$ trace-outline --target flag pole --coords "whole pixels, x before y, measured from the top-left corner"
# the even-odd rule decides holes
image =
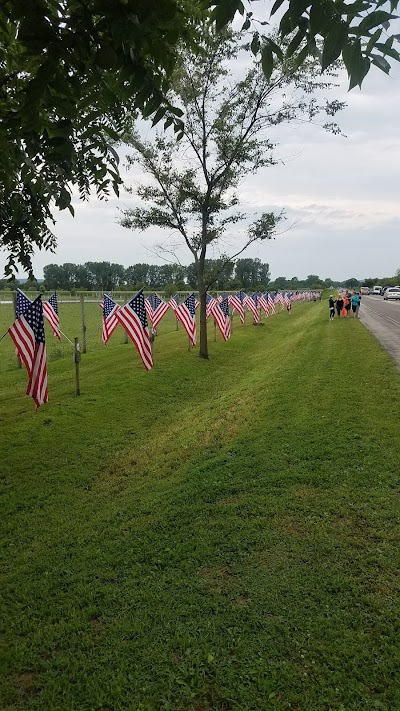
[[[74,344],[60,329],[60,333],[71,345],[75,345]]]
[[[215,343],[217,339],[216,326],[216,322],[214,319],[214,341]]]
[[[8,329],[4,335],[0,337],[0,341],[2,341],[8,334],[9,336],[8,331]]]
[[[82,344],[82,346],[83,346],[85,342],[101,328],[103,327],[103,323],[101,323],[99,327],[98,327],[87,336],[85,340]],[[85,352],[83,349],[82,352]]]

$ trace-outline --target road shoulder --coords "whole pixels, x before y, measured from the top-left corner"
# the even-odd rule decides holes
[[[360,319],[363,324],[379,342],[386,351],[391,355],[400,370],[400,325],[386,319],[380,314],[374,311],[373,305],[369,306],[363,302],[360,311]]]

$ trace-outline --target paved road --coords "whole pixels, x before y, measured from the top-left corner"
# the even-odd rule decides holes
[[[360,312],[360,319],[381,344],[392,356],[400,368],[400,301],[384,301],[383,297],[375,296],[362,296]]]

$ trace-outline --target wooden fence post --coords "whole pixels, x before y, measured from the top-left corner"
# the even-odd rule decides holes
[[[16,291],[13,291],[12,294],[14,309],[14,313],[16,319],[16,309],[17,299],[17,295]],[[21,369],[22,367],[22,363],[18,353],[16,353],[16,362],[17,368]]]
[[[82,292],[80,295],[81,310],[82,332],[82,352],[86,354],[86,329],[85,318],[84,299],[84,295]]]
[[[76,396],[80,396],[80,371],[79,373],[80,365],[80,356],[81,358],[79,342],[77,337],[75,337],[74,342],[74,349],[73,358],[75,365],[76,390]]]

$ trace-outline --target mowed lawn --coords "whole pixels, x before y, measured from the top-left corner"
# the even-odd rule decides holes
[[[81,364],[81,398],[74,397],[74,367],[70,350],[48,338],[49,403],[35,414],[33,401],[25,397],[26,373],[17,369],[10,339],[1,341],[0,425],[2,603],[0,708],[48,711],[265,711],[297,709],[303,711],[400,710],[400,447],[399,372],[358,320],[329,322],[327,302],[300,305],[267,320],[264,327],[240,326],[236,316],[231,342],[214,341],[210,323],[210,361],[201,361],[171,317],[162,326],[154,345],[155,370],[145,373],[132,344],[123,344],[123,333],[115,333],[107,349],[100,346],[100,332],[89,343]],[[65,333],[79,335],[79,305],[60,307]],[[93,304],[87,330],[99,324],[98,306]],[[8,325],[6,307],[0,307],[1,335]]]

